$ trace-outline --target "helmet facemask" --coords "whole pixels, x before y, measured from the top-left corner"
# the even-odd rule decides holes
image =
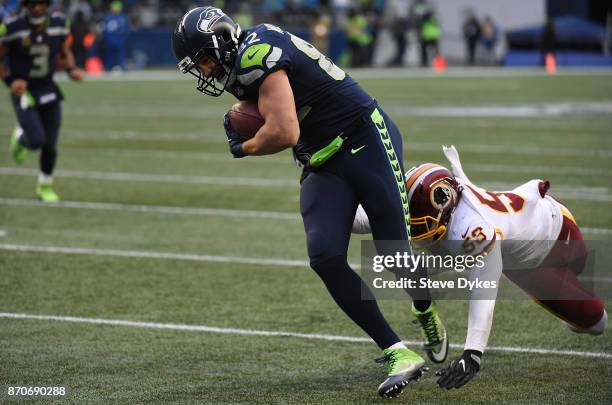
[[[180,62],[178,66],[181,72],[190,74],[198,79],[196,89],[204,94],[216,97],[220,96],[224,91],[233,72],[233,66],[226,66],[202,51],[196,62],[192,61],[191,57],[187,56]],[[209,58],[215,62],[215,68],[208,78],[206,77],[198,67],[198,65],[205,57]]]

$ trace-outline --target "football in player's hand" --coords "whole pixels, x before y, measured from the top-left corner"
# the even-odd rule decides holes
[[[260,114],[258,108],[257,100],[245,100],[234,104],[228,112],[228,117],[233,130],[245,139],[249,139],[252,138],[264,123],[264,119]]]

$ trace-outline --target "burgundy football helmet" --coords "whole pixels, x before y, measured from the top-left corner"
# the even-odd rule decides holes
[[[424,163],[410,169],[405,176],[409,202],[411,234],[411,240],[440,240],[447,234],[447,226],[458,203],[461,192],[461,188],[452,173],[444,167],[434,163]]]

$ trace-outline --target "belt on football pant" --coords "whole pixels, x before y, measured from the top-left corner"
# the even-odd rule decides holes
[[[371,103],[365,111],[356,119],[351,123],[335,138],[328,144],[316,152],[309,158],[308,163],[309,167],[320,167],[339,151],[347,138],[349,138],[343,134],[349,134],[369,122],[371,122],[370,117],[371,113],[378,107],[377,103],[374,98]]]

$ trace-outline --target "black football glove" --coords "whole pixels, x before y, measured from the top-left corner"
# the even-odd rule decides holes
[[[452,361],[449,366],[436,372],[436,375],[441,377],[437,381],[438,385],[449,390],[453,388],[460,388],[472,379],[480,369],[482,353],[475,350],[465,350],[461,357]]]
[[[246,156],[242,148],[242,146],[244,139],[231,128],[229,117],[227,113],[224,116],[224,126],[229,145],[230,151],[234,158],[241,158]]]

